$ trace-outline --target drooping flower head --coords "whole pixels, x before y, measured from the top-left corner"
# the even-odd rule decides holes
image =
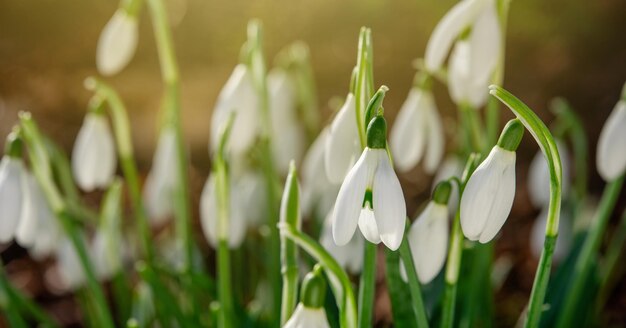
[[[338,111],[329,128],[326,142],[324,162],[328,179],[330,181],[337,184],[342,182],[347,173],[353,165],[355,160],[359,153],[360,148],[358,130],[357,124],[355,119],[356,115],[356,100],[353,93],[349,93],[344,104]]]
[[[99,72],[106,76],[115,75],[125,68],[132,58],[136,50],[138,37],[138,16],[140,1],[122,1],[123,5],[118,9],[107,23],[101,32],[97,47],[96,58],[96,64]]]
[[[177,182],[177,174],[176,147],[176,137],[174,129],[169,126],[165,126],[161,131],[159,135],[155,152],[153,157],[152,168],[146,180],[143,190],[143,198],[152,224],[159,225],[163,223],[172,215],[174,207],[174,192]]]
[[[0,209],[2,209],[2,216],[0,219],[0,243],[4,243],[8,242],[13,238],[21,217],[22,217],[23,206],[26,177],[26,170],[23,163],[22,156],[22,141],[17,132],[13,131],[7,138],[5,149],[5,154],[0,161]]]
[[[463,233],[468,239],[482,243],[486,243],[492,240],[501,229],[509,215],[515,195],[515,172],[516,150],[523,136],[524,128],[519,120],[515,119],[508,122],[503,131],[497,145],[493,147],[486,159],[479,165],[469,179],[463,193],[460,208],[460,220]]]
[[[616,105],[606,122],[602,130],[598,141],[596,161],[597,170],[605,181],[613,181],[626,172],[626,151],[624,151],[624,142],[626,139],[626,83],[622,91],[622,96]]]
[[[325,295],[327,286],[323,275],[321,266],[316,265],[313,270],[305,276],[302,284],[300,296],[300,302],[290,318],[283,326],[283,328],[326,328],[330,327],[324,308]]]

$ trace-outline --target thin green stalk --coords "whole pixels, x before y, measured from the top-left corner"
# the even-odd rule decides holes
[[[192,326],[194,323],[187,319],[184,315],[175,297],[169,289],[160,279],[157,272],[145,263],[139,262],[136,266],[136,270],[143,281],[146,281],[151,288],[150,289],[154,294],[155,311],[163,327],[167,327],[174,326],[177,322],[180,327]]]
[[[174,192],[175,204],[176,229],[177,237],[183,244],[184,250],[183,269],[184,273],[192,269],[193,253],[193,243],[191,233],[191,222],[189,188],[189,178],[187,174],[188,160],[182,134],[182,124],[181,120],[179,74],[165,5],[163,0],[147,0],[149,11],[151,16],[161,69],[162,78],[165,84],[164,111],[165,123],[173,128],[175,132],[177,146],[176,152],[177,186]]]
[[[364,328],[373,326],[372,322],[373,318],[373,302],[375,291],[375,281],[377,269],[376,263],[377,249],[377,245],[369,242],[365,240],[364,255],[364,260],[362,272],[360,279],[358,304],[359,308],[358,326]]]
[[[415,270],[415,266],[408,241],[405,234],[399,250],[409,282],[409,286],[412,302],[412,307],[416,317],[417,327],[424,328],[429,328],[428,318],[426,313],[421,291],[421,286],[417,274]]]
[[[283,286],[281,304],[281,326],[285,324],[292,315],[297,303],[298,285],[298,257],[297,246],[294,242],[283,236],[280,237],[281,247],[281,257],[283,282]],[[290,162],[290,170],[286,181],[280,208],[280,221],[296,227],[301,227],[300,219],[299,188],[294,161]]]
[[[109,105],[118,152],[121,166],[128,188],[136,220],[137,231],[141,242],[141,249],[146,260],[150,264],[153,262],[154,252],[152,245],[148,217],[142,199],[137,167],[132,143],[130,125],[126,108],[120,97],[115,90],[105,83],[94,78],[89,78],[84,82],[87,88],[96,92],[96,95],[107,101]]]
[[[217,256],[218,260],[218,296],[220,304],[220,309],[219,313],[218,326],[224,328],[237,326],[233,323],[234,317],[232,291],[231,273],[230,266],[230,251],[228,247],[228,240],[220,240],[218,246],[218,252]]]
[[[624,175],[606,185],[595,219],[587,234],[581,251],[575,265],[574,269],[573,280],[568,291],[568,295],[565,298],[565,304],[561,312],[557,325],[558,328],[572,327],[574,323],[572,321],[581,297],[587,278],[590,273],[592,266],[592,260],[596,258],[605,230],[614,208],[621,189],[624,182]]]
[[[619,225],[613,236],[606,252],[604,263],[601,268],[600,289],[596,303],[596,313],[600,313],[604,307],[611,291],[612,291],[616,281],[619,276],[616,269],[623,254],[624,246],[626,243],[626,210],[622,214]]]

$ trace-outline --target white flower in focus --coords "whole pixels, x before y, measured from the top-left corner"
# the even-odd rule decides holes
[[[467,183],[462,196],[460,208],[460,222],[464,234],[469,240],[485,243],[491,241],[500,230],[509,215],[515,195],[515,171],[516,153],[496,145],[492,149],[487,158],[479,165],[470,178]]]
[[[90,112],[86,115],[83,123],[77,136],[72,153],[72,170],[74,178],[80,188],[88,192],[92,191],[97,188],[103,188],[109,185],[115,174],[117,159],[114,140],[113,136],[106,118],[104,114]]]
[[[320,243],[335,259],[339,264],[341,266],[349,272],[353,274],[357,274],[361,272],[363,264],[363,255],[364,239],[361,234],[354,234],[351,240],[345,246],[337,246],[334,241],[332,235],[332,219],[333,209],[331,209],[325,219],[320,238]]]
[[[64,238],[59,244],[56,257],[57,261],[57,266],[63,285],[66,290],[76,290],[85,284],[86,278],[79,257],[73,244],[68,238]]]
[[[347,97],[345,102],[336,115],[332,122],[326,139],[325,162],[326,173],[329,181],[336,184],[341,183],[353,164],[358,155],[360,150],[358,130],[356,119],[356,104],[354,95],[351,92]]]
[[[616,179],[626,171],[626,152],[624,149],[624,143],[626,140],[626,100],[623,99],[618,102],[602,128],[598,142],[596,157],[596,166],[601,177],[606,181],[611,181]],[[624,92],[626,95],[626,86]]]
[[[329,328],[330,326],[327,318],[326,313],[323,307],[317,308],[307,307],[300,303],[299,303],[291,317],[285,324],[282,328]]]
[[[143,191],[143,199],[152,224],[157,225],[163,224],[173,213],[174,202],[173,198],[177,180],[177,173],[176,138],[174,128],[166,127],[160,133],[153,159],[152,168],[146,179]]]
[[[443,131],[442,123],[431,92],[419,87],[413,87],[410,91],[408,96],[401,108],[391,131],[390,140],[390,145],[394,158],[394,162],[400,171],[406,172],[415,167],[425,154],[424,163],[424,170],[429,174],[434,173],[437,169],[444,153],[445,143],[445,137]]]
[[[268,75],[267,79],[271,122],[271,129],[273,145],[272,149],[275,163],[279,172],[284,175],[289,171],[289,164],[292,159],[298,162],[303,153],[305,141],[304,129],[298,122],[296,109],[297,105],[297,95],[293,79],[287,72],[282,69],[274,69]]]
[[[0,162],[0,208],[2,212],[0,219],[0,243],[7,243],[13,238],[19,223],[22,216],[25,189],[26,171],[22,159],[10,156],[5,154]]]
[[[416,271],[419,279],[422,284],[426,284],[432,281],[440,272],[446,260],[448,241],[448,218],[449,212],[446,204],[440,204],[434,201],[430,201],[424,210],[412,225],[407,236]],[[401,267],[401,274],[406,275],[403,267]]]
[[[528,192],[531,203],[536,207],[541,208],[548,205],[550,200],[550,175],[548,166],[545,157],[541,151],[538,151],[532,161],[529,169]],[[566,197],[569,191],[570,181],[569,177],[570,171],[570,157],[566,147],[563,143],[558,140],[556,142],[560,157],[562,170],[562,189],[561,194],[563,199]]]
[[[248,67],[243,64],[238,64],[233,71],[231,75],[219,94],[212,115],[210,133],[210,150],[217,150],[222,126],[223,126],[233,112],[236,113],[231,132],[226,149],[235,155],[242,154],[250,148],[259,132],[259,113],[258,106],[259,102],[257,93],[253,83],[252,75]]]
[[[119,8],[106,25],[102,31],[98,41],[96,57],[96,66],[101,74],[107,76],[115,75],[125,68],[132,58],[136,50],[138,37],[138,22],[136,17],[128,14],[126,10]]]
[[[572,240],[572,228],[570,218],[566,210],[562,210],[559,220],[560,221],[557,241],[553,255],[553,261],[558,262],[565,258],[565,257],[569,252]],[[535,258],[540,258],[542,252],[544,248],[545,234],[547,219],[549,213],[549,209],[546,205],[534,222],[531,232],[530,247]]]
[[[242,203],[238,197],[238,193],[233,187],[232,181],[229,190],[229,205],[227,223],[227,230],[220,232],[218,223],[219,219],[219,214],[216,185],[216,178],[212,174],[207,180],[203,189],[200,201],[200,216],[202,229],[205,237],[212,247],[216,248],[221,238],[227,239],[229,248],[236,248],[240,246],[244,239],[246,231],[246,223],[241,209]]]
[[[374,243],[383,242],[390,250],[396,250],[400,245],[404,231],[406,218],[406,206],[402,190],[398,179],[391,165],[386,149],[382,148],[372,148],[366,147],[358,161],[348,173],[339,190],[333,216],[332,232],[335,243],[340,246],[346,245],[352,238],[358,224],[365,238]],[[373,199],[364,201],[367,191],[371,191]]]

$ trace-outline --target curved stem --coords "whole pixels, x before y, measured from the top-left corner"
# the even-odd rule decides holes
[[[376,286],[376,276],[377,266],[376,268],[377,245],[369,242],[365,240],[364,251],[364,262],[359,285],[358,312],[358,326],[363,328],[372,327],[373,313],[373,303]]]
[[[399,250],[402,261],[407,275],[410,294],[413,302],[412,306],[415,316],[417,327],[424,328],[429,328],[428,317],[426,313],[421,291],[421,286],[419,279],[415,270],[415,266],[408,241],[405,234]]]
[[[597,213],[587,234],[582,248],[574,267],[573,279],[565,299],[565,303],[557,323],[558,328],[570,327],[574,324],[572,320],[577,309],[587,278],[591,271],[593,261],[597,256],[598,250],[607,225],[613,211],[624,181],[624,174],[621,177],[609,183],[605,188]]]

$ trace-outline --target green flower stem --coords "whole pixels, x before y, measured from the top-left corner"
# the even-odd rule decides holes
[[[292,241],[283,236],[280,237],[281,247],[281,261],[282,267],[281,272],[283,277],[281,311],[281,326],[287,322],[293,313],[297,303],[298,285],[298,264],[297,260],[298,256],[297,249],[297,245]],[[292,226],[299,227],[301,226],[300,220],[299,187],[297,178],[297,174],[294,161],[291,160],[289,174],[287,177],[283,194],[280,211],[280,221],[285,222]]]
[[[282,235],[292,240],[323,266],[337,303],[340,315],[340,327],[345,328],[352,328],[357,326],[357,307],[350,279],[346,273],[331,255],[318,243],[310,237],[289,224],[281,223],[278,226]]]
[[[358,299],[359,299],[358,305],[359,310],[358,327],[372,327],[373,311],[373,302],[375,290],[375,279],[377,269],[376,265],[377,245],[369,242],[365,240],[364,255],[364,261],[362,273],[360,278]]]
[[[614,233],[605,255],[605,260],[601,267],[600,278],[600,289],[596,303],[596,314],[601,313],[607,300],[615,285],[616,280],[619,276],[618,271],[616,271],[619,262],[623,255],[624,246],[626,243],[626,210],[622,214],[618,228]]]
[[[53,180],[49,155],[45,147],[44,140],[36,124],[29,113],[20,113],[20,121],[24,137],[26,142],[34,173],[52,210],[60,221],[65,231],[73,245],[79,257],[80,262],[87,279],[87,287],[90,291],[94,299],[99,314],[102,327],[115,327],[111,314],[108,309],[107,302],[103,291],[96,278],[92,263],[89,259],[84,241],[76,229],[74,221],[76,221],[69,212],[66,204]]]
[[[463,242],[464,238],[460,223],[460,210],[457,209],[453,222],[446,266],[445,277],[445,286],[442,310],[442,317],[439,325],[444,328],[453,326],[454,320],[458,281],[463,251]],[[461,180],[457,178],[451,179],[457,183],[459,195],[459,199],[461,198],[465,185],[480,162],[480,155],[477,153],[471,153],[468,159]]]
[[[19,328],[24,328],[28,327],[26,321],[25,321],[16,305],[15,300],[11,296],[9,285],[9,283],[3,273],[0,277],[0,308],[4,314],[8,323],[10,327]]]
[[[85,82],[85,86],[96,93],[96,95],[105,100],[109,105],[118,152],[121,166],[129,191],[129,195],[132,203],[136,221],[137,230],[141,243],[141,247],[144,257],[148,264],[153,263],[154,251],[152,245],[148,217],[143,203],[136,162],[132,143],[130,126],[126,107],[115,90],[105,83],[94,78],[88,78]]]
[[[399,250],[409,282],[409,289],[412,301],[412,306],[415,316],[417,327],[424,328],[429,328],[428,318],[426,313],[421,291],[421,286],[415,268],[415,266],[408,241],[405,234],[400,247]]]
[[[611,182],[606,186],[597,212],[592,224],[586,236],[580,253],[574,267],[573,279],[565,299],[565,303],[557,322],[557,328],[562,328],[574,326],[573,318],[577,309],[577,305],[580,304],[582,294],[587,278],[591,272],[593,260],[598,257],[598,251],[607,225],[615,206],[618,197],[624,183],[624,174],[621,177]]]
[[[187,174],[188,162],[185,145],[183,141],[180,103],[179,73],[170,29],[165,6],[163,0],[148,0],[147,2],[152,21],[161,69],[162,78],[165,84],[164,113],[165,124],[171,126],[175,132],[176,142],[177,180],[178,184],[174,192],[175,202],[176,231],[177,237],[183,244],[184,250],[183,271],[188,271],[192,269],[193,247],[191,232],[191,223],[189,185],[189,178]]]
[[[499,86],[492,85],[489,92],[510,108],[511,110],[529,131],[539,145],[547,162],[550,174],[550,196],[544,246],[535,278],[528,307],[528,314],[524,327],[537,327],[543,310],[543,304],[549,279],[552,259],[558,233],[559,219],[561,204],[562,172],[561,161],[555,141],[549,130],[530,108],[510,93]]]
[[[175,297],[169,289],[160,279],[157,272],[143,262],[138,262],[136,265],[136,270],[143,281],[147,282],[153,294],[155,307],[155,312],[159,319],[163,327],[177,326],[182,327],[193,326],[193,323],[185,317]],[[174,325],[176,321],[179,325]]]

